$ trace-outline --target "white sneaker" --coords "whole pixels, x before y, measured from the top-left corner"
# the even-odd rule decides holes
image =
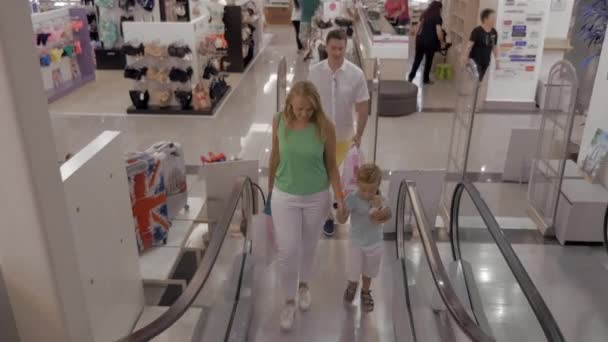
[[[291,330],[293,326],[295,318],[295,313],[296,309],[295,304],[286,304],[281,313],[280,318],[280,323],[281,329],[287,331],[287,330]]]
[[[299,290],[298,301],[299,307],[301,311],[307,311],[310,309],[311,305],[312,298],[311,297],[310,290],[306,287],[300,287]]]

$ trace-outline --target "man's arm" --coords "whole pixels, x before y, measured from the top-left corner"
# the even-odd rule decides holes
[[[493,50],[494,60],[495,58],[496,69],[499,69],[500,67],[500,65],[498,57],[498,51],[497,46],[494,46]]]

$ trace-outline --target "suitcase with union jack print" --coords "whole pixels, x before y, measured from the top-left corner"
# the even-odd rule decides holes
[[[168,215],[167,197],[165,181],[162,171],[162,161],[149,153],[143,153],[129,154],[127,157],[127,173],[134,221],[138,248],[140,253],[152,247],[165,244],[167,239],[169,229],[171,225]]]

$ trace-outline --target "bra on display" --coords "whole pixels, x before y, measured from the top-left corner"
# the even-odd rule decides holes
[[[155,3],[154,5],[154,0],[137,0],[137,3],[143,8],[148,11],[152,11],[154,9]]]
[[[177,68],[172,68],[169,73],[169,79],[173,82],[179,82],[183,83],[187,82],[191,79],[193,72],[193,68],[189,67],[185,70]]]
[[[147,69],[146,67],[139,68],[141,69],[131,67],[127,67],[124,71],[124,77],[127,78],[137,80],[141,80],[145,75],[146,77]]]
[[[140,43],[139,45],[135,46],[129,43],[126,44],[122,46],[122,50],[126,55],[131,56],[139,56],[144,54],[144,45]]]
[[[166,83],[168,80],[168,74],[166,70],[157,68],[158,67],[152,67],[147,70],[146,75],[147,79],[155,80],[156,81],[162,83]]]
[[[153,102],[158,104],[161,108],[165,108],[169,106],[171,102],[171,97],[172,99],[171,92],[168,90],[165,89],[161,90],[156,90],[152,92],[153,100]]]
[[[170,44],[167,50],[168,51],[168,55],[172,57],[183,58],[187,55],[191,54],[191,50],[189,46],[185,45]]]
[[[62,56],[64,56],[70,58],[74,55],[74,50],[75,50],[73,45],[67,45],[63,47],[63,52]]]
[[[37,36],[37,45],[40,46],[40,45],[45,46],[50,36],[50,33],[38,33]]]
[[[78,55],[82,54],[82,49],[81,42],[78,40],[76,40],[73,42],[74,46],[74,50],[77,55]]]
[[[55,63],[61,61],[61,57],[63,56],[63,49],[54,48],[50,50],[51,61]]]
[[[204,70],[203,77],[205,79],[211,79],[212,76],[217,76],[219,73],[219,65],[216,66],[214,62],[217,62],[218,65],[220,63],[216,59],[212,59],[214,60],[208,62]]]
[[[155,57],[162,57],[166,56],[167,50],[167,48],[158,44],[153,42],[145,45],[145,55],[147,55]]]
[[[207,87],[202,83],[196,85],[193,91],[193,106],[195,110],[205,110],[211,108],[211,101]]]
[[[148,109],[148,107],[150,96],[148,91],[130,90],[132,91],[129,91],[130,98],[135,108],[140,109]]]
[[[71,27],[74,32],[78,32],[83,28],[84,24],[82,20],[72,20],[71,23]]]
[[[46,53],[40,55],[39,61],[40,59],[40,65],[43,66],[50,66],[51,64],[51,58],[50,54]]]
[[[175,90],[175,97],[178,101],[180,104],[182,110],[187,110],[191,109],[191,105],[193,97],[192,91],[179,90]]]
[[[125,11],[129,11],[131,9],[135,7],[135,0],[119,0],[118,2],[118,6]]]

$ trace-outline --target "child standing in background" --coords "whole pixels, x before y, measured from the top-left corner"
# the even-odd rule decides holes
[[[357,190],[349,194],[345,201],[345,207],[337,211],[338,221],[343,224],[351,217],[351,224],[348,265],[347,269],[349,282],[345,291],[344,298],[345,302],[352,303],[354,299],[360,279],[362,278],[361,303],[363,312],[373,312],[374,303],[371,293],[371,287],[372,279],[376,277],[379,271],[383,252],[383,234],[382,225],[390,219],[392,214],[390,208],[384,205],[384,200],[379,193],[379,188],[382,178],[382,172],[378,166],[371,164],[363,164],[357,172]]]

